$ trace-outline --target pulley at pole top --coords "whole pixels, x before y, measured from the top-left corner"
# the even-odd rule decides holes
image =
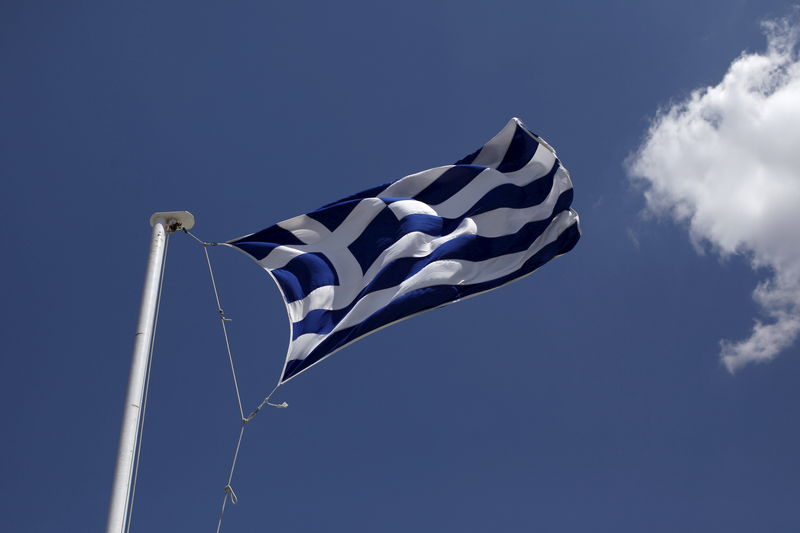
[[[189,230],[194,227],[195,221],[194,217],[189,211],[171,211],[167,212],[157,212],[150,216],[150,225],[154,226],[158,220],[162,220],[165,224],[167,231],[171,233],[181,229]]]

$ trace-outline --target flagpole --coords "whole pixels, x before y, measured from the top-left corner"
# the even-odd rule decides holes
[[[165,253],[166,234],[181,229],[192,229],[195,220],[191,213],[184,211],[178,212],[159,212],[151,215],[152,237],[138,322],[135,338],[126,400],[124,410],[107,524],[107,533],[124,533],[130,504],[131,483],[141,415],[141,408],[149,359]]]

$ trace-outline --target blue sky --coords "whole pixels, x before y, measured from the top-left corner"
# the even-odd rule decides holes
[[[738,145],[726,143],[743,130],[719,128],[689,144],[682,141],[697,119],[728,124],[765,104],[723,98],[736,83],[719,84],[742,53],[769,55],[762,21],[791,15],[789,2],[744,1],[582,2],[225,3],[5,2],[0,9],[0,171],[4,185],[2,237],[5,244],[2,380],[4,438],[0,442],[3,529],[18,532],[103,530],[149,236],[148,216],[158,210],[188,209],[197,217],[196,233],[207,241],[232,239],[376,184],[456,160],[479,147],[515,115],[554,146],[572,176],[584,237],[575,249],[519,283],[401,323],[358,342],[289,383],[274,397],[291,408],[266,411],[248,427],[234,484],[240,504],[228,508],[223,531],[680,531],[800,531],[800,432],[796,423],[800,346],[790,335],[797,316],[794,254],[799,238],[791,205],[730,223],[739,190],[753,182],[719,166]],[[202,250],[181,233],[170,244],[132,531],[213,531],[238,430],[238,412]],[[259,267],[234,250],[212,249],[245,404],[253,407],[278,379],[286,346],[286,317],[277,290]],[[757,138],[779,140],[740,163],[777,201],[797,191],[795,158],[781,159],[798,135],[797,105],[773,112],[789,122],[758,121]],[[734,344],[749,338],[755,319],[785,325],[783,343],[756,364],[746,362],[731,373],[721,360],[721,339]],[[712,86],[723,96],[680,107],[695,89]],[[768,171],[777,159],[788,176],[776,190]],[[790,83],[798,68],[790,56],[778,66]],[[756,302],[752,291],[768,279],[777,288]],[[695,163],[674,169],[666,152]],[[652,122],[660,108],[668,118]]]

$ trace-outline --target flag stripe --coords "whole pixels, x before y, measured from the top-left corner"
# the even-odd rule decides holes
[[[509,124],[487,143],[483,147],[472,163],[474,165],[480,165],[495,168],[501,163],[507,152],[517,128],[517,124]]]
[[[469,165],[458,165],[448,169],[435,181],[430,184],[422,191],[414,195],[414,199],[424,203],[434,205],[439,204],[447,200],[473,180],[482,172],[486,169],[486,167]]]
[[[504,156],[502,161],[497,167],[498,172],[509,173],[517,171],[526,166],[540,145],[530,134],[517,125],[511,142]]]
[[[283,269],[274,269],[273,273],[276,279],[281,286],[285,297],[291,301],[302,299],[308,293],[321,286],[333,286],[339,284],[337,271],[333,266],[328,257],[321,253],[309,252],[296,257],[289,261]]]

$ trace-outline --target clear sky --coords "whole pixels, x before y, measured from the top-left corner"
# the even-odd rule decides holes
[[[7,532],[102,531],[105,522],[149,236],[148,217],[157,210],[190,210],[197,217],[196,234],[207,240],[231,240],[360,190],[424,169],[454,162],[486,142],[514,115],[553,145],[572,176],[584,236],[575,250],[514,285],[397,324],[357,342],[286,385],[273,397],[291,408],[265,411],[248,426],[234,483],[240,504],[228,507],[223,532],[453,531],[800,532],[799,342],[800,261],[797,216],[800,132],[797,98],[771,99],[798,78],[796,59],[774,40],[792,43],[786,28],[768,44],[761,22],[792,15],[789,1],[680,1],[668,2],[128,2],[3,2],[0,11],[0,172],[3,182],[3,354],[0,365],[3,436],[0,440],[0,526]],[[238,411],[202,249],[182,233],[171,238],[132,531],[213,532],[238,429]],[[231,249],[212,249],[246,407],[254,407],[278,379],[286,347],[286,316],[277,290],[259,266]],[[692,92],[705,86],[715,90],[684,105]]]

